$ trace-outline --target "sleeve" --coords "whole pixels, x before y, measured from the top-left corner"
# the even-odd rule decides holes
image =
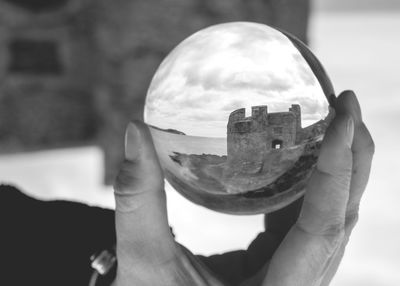
[[[1,228],[0,243],[2,259],[7,265],[0,277],[0,285],[10,284],[15,285],[87,285],[91,274],[90,261],[90,256],[96,252],[109,247],[115,244],[115,234],[114,211],[93,207],[78,203],[63,201],[40,201],[27,196],[13,186],[0,185],[0,222]]]
[[[279,245],[282,238],[280,236],[268,231],[266,231],[259,234],[252,242],[246,250],[239,250],[211,256],[207,257],[203,256],[198,256],[203,262],[206,265],[223,281],[230,285],[238,285],[253,276],[271,259],[274,252]]]

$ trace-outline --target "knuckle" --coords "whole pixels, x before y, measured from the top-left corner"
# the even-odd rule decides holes
[[[336,247],[337,246],[343,242],[345,237],[345,229],[343,223],[330,223],[326,225],[322,226],[318,226],[317,228],[311,228],[301,224],[302,223],[296,223],[296,227],[301,231],[305,233],[310,236],[314,237],[318,239],[321,239],[329,243],[332,247]]]
[[[113,186],[115,193],[120,193],[124,192],[124,190],[126,187],[125,181],[122,179],[121,178],[120,174],[119,174],[116,179]]]
[[[358,209],[352,209],[346,213],[345,224],[346,229],[350,229],[350,230],[354,228],[354,227],[357,223],[359,218]]]
[[[344,232],[344,224],[341,222],[336,222],[332,223],[327,223],[324,227],[322,234],[326,236],[341,238],[343,236]]]
[[[307,201],[305,206],[303,203],[303,211],[300,216],[296,224],[300,228],[306,232],[317,236],[340,237],[345,228],[345,214],[341,215],[339,212],[330,210],[322,210],[313,206],[308,206],[308,211],[304,211],[304,207],[307,206]]]
[[[346,228],[342,227],[336,231],[333,235],[327,236],[326,237],[335,247],[340,246],[345,240],[345,229]]]
[[[326,199],[330,199],[336,197],[345,199],[345,196],[337,196],[341,193],[345,192],[349,189],[351,181],[352,169],[351,163],[345,166],[335,165],[323,167],[322,164],[317,166],[309,182],[315,182],[316,188],[321,189],[322,185],[326,191]],[[334,210],[339,205],[332,205]]]
[[[122,164],[113,186],[116,193],[124,193],[131,189],[134,184],[136,179],[135,178],[133,170],[134,165],[133,164],[135,163],[125,160]]]

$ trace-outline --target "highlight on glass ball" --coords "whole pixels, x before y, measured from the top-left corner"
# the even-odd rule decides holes
[[[283,208],[303,195],[305,185],[317,161],[322,138],[332,116],[328,102],[334,92],[329,79],[320,63],[305,45],[291,35],[262,24],[246,22],[234,22],[208,27],[190,36],[177,46],[163,61],[154,75],[147,94],[144,115],[151,132],[156,150],[166,178],[175,189],[190,201],[216,211],[232,214],[250,214],[267,213]]]

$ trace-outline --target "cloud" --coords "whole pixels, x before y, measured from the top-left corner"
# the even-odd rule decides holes
[[[293,55],[293,59],[297,64],[298,74],[303,83],[307,85],[312,85],[310,86],[317,84],[317,80],[314,74],[309,66],[303,57],[300,53],[294,53]]]
[[[293,86],[292,82],[294,81],[289,73],[286,74],[279,77],[271,72],[265,71],[265,73],[255,72],[251,70],[247,71],[246,70],[236,71],[227,70],[222,67],[202,71],[200,66],[186,71],[184,75],[187,86],[195,87],[199,87],[206,91],[231,91],[233,92],[239,90],[268,91],[275,91],[280,92],[288,90]]]
[[[199,32],[187,39],[175,49],[171,53],[162,63],[153,79],[149,89],[146,104],[146,115],[153,125],[179,129],[181,124],[194,130],[180,130],[188,134],[206,136],[225,133],[227,117],[231,111],[242,107],[249,108],[255,105],[268,105],[270,112],[285,111],[294,103],[299,103],[302,107],[304,118],[311,118],[315,113],[319,115],[324,107],[322,103],[321,89],[314,75],[308,65],[293,45],[283,34],[263,25],[243,23],[214,26]],[[191,124],[182,123],[191,121]]]
[[[221,110],[228,111],[230,112],[243,107],[244,106],[246,106],[246,102],[243,100],[234,99],[223,106],[222,105]]]

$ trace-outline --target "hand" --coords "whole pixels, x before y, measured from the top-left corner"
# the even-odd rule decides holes
[[[316,168],[307,186],[303,204],[298,220],[290,230],[276,251],[272,259],[254,278],[242,283],[244,285],[328,285],[338,267],[351,232],[357,220],[360,200],[368,180],[371,162],[374,151],[374,144],[368,131],[362,120],[360,108],[354,93],[347,91],[339,96],[335,104],[336,115],[326,133]],[[115,285],[119,286],[128,285],[224,285],[195,256],[182,246],[175,242],[168,225],[163,176],[154,148],[148,128],[141,121],[129,124],[126,134],[125,159],[115,184],[117,248],[118,267]]]

